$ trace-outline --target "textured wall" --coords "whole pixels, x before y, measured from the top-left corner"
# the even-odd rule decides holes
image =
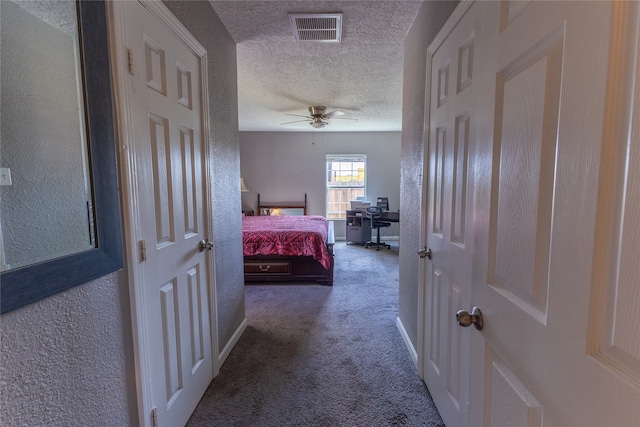
[[[400,283],[399,306],[399,316],[415,348],[417,344],[418,275],[420,260],[416,254],[420,243],[423,159],[424,153],[424,133],[426,61],[427,48],[449,16],[457,5],[457,1],[428,1],[423,4],[405,41],[403,97],[403,124],[401,150],[401,181],[400,202],[403,212],[400,227],[400,254],[399,277]]]
[[[325,163],[327,154],[367,154],[367,180],[366,187],[367,197],[375,202],[376,196],[388,196],[390,209],[395,210],[400,208],[400,132],[240,132],[240,151],[242,175],[250,191],[242,196],[244,205],[255,210],[257,202],[257,193],[261,194],[261,200],[273,202],[302,200],[307,192],[309,214],[325,215],[326,187],[325,182],[326,176]],[[335,228],[336,238],[344,238],[346,233],[346,221],[336,221]],[[398,236],[397,224],[384,231],[385,235]]]
[[[236,52],[235,44],[208,2],[200,1],[163,2],[202,45],[208,52],[209,105],[210,135],[212,170],[212,200],[214,256],[218,306],[217,310],[219,341],[220,351],[224,347],[245,317],[244,304],[244,278],[242,252],[240,183],[240,165],[239,154]]]
[[[128,426],[136,416],[135,388],[127,281],[122,274],[113,273],[94,281],[77,287],[4,315],[0,319],[0,426]]]

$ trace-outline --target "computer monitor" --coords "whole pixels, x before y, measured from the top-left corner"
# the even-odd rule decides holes
[[[388,197],[377,197],[376,206],[380,207],[383,210],[389,210]]]

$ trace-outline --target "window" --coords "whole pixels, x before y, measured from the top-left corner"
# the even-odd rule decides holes
[[[358,197],[364,197],[365,193],[366,171],[366,155],[326,155],[327,175],[327,210],[326,215],[327,219],[346,219],[346,212],[350,207],[350,201],[354,200]]]

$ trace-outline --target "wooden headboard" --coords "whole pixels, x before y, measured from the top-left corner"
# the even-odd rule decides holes
[[[257,216],[263,216],[270,215],[276,209],[295,209],[302,210],[302,215],[307,215],[307,194],[305,193],[303,202],[261,202],[260,198],[260,194],[258,193],[258,205]]]

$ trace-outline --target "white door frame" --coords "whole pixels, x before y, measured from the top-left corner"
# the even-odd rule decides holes
[[[427,224],[429,203],[429,159],[431,115],[431,72],[433,56],[462,17],[473,4],[473,0],[462,0],[452,13],[427,49],[424,104],[425,118],[423,128],[423,160],[420,228],[420,248],[429,248],[429,243],[427,239]],[[424,348],[426,335],[434,326],[426,323],[429,319],[426,313],[430,288],[428,289],[426,283],[427,276],[426,271],[428,259],[421,259],[418,278],[417,347],[417,369],[420,378],[425,382],[426,378],[425,352]]]
[[[133,337],[139,425],[148,426],[153,424],[152,411],[151,376],[149,369],[149,344],[145,332],[147,328],[143,309],[142,288],[143,284],[140,247],[139,243],[142,239],[140,223],[141,215],[137,202],[138,198],[138,191],[136,175],[136,156],[133,143],[133,130],[131,104],[132,94],[127,79],[130,65],[126,45],[126,33],[124,8],[117,2],[107,2],[107,11],[110,30],[109,38],[114,86],[118,127],[119,155],[120,159],[126,252],[126,270],[129,284],[131,304],[131,318]],[[207,52],[176,17],[160,1],[146,0],[138,0],[200,59],[202,92],[199,97],[202,107],[202,144],[204,160],[204,202],[207,207],[211,206],[210,154],[209,131],[207,67]],[[219,372],[218,342],[217,335],[216,292],[214,269],[214,256],[213,251],[208,251],[208,261],[207,277],[211,322],[211,342],[213,370],[214,378]],[[205,211],[205,224],[208,235],[212,235],[212,217],[210,207]]]

